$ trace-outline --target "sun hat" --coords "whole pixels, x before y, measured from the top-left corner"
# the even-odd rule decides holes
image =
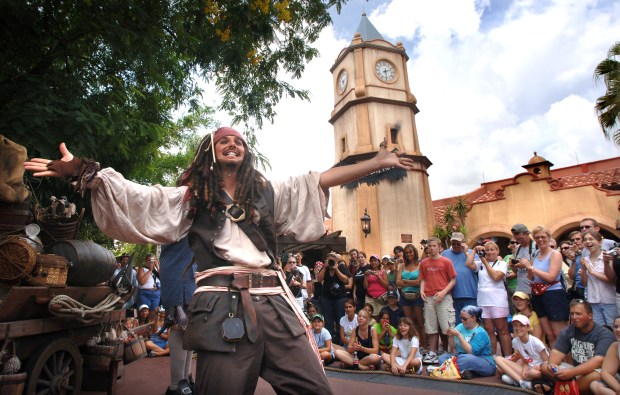
[[[514,299],[515,297],[526,300],[530,300],[530,296],[527,294],[521,291],[517,291],[513,294],[512,298]]]

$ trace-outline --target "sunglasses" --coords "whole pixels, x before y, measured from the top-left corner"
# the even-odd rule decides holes
[[[561,247],[561,250],[567,250],[571,249],[571,247]]]
[[[509,244],[517,244],[517,241],[510,241]]]

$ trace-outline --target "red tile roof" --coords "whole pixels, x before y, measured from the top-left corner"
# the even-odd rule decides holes
[[[613,158],[604,160],[561,168],[551,171],[551,177],[547,179],[551,191],[555,191],[578,187],[589,186],[615,194],[620,194],[620,158]],[[470,205],[489,202],[503,199],[505,188],[515,183],[515,178],[529,173],[519,173],[512,178],[485,183],[473,191],[462,196]],[[439,225],[445,225],[443,218],[446,210],[446,206],[455,203],[457,196],[450,198],[437,200],[433,202],[434,209],[435,223]],[[532,179],[538,179],[535,175],[531,174]]]

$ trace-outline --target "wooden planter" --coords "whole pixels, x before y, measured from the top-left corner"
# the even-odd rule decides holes
[[[21,373],[0,375],[0,395],[21,395],[24,389],[27,376],[25,372]]]

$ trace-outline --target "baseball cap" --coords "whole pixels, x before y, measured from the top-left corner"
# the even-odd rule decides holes
[[[529,319],[525,316],[520,314],[517,314],[512,317],[512,322],[517,321],[524,325],[530,325],[530,323]]]
[[[526,300],[530,300],[530,296],[527,294],[521,291],[515,291],[512,298],[514,299],[515,297]]]
[[[391,256],[386,254],[387,255],[383,255],[382,257],[382,261],[384,259],[391,259]]]
[[[138,311],[140,311],[144,309],[149,309],[149,306],[147,304],[143,304],[139,306]]]
[[[457,232],[453,232],[450,241],[455,240],[463,242],[465,241],[465,237],[464,237],[463,233]]]
[[[511,228],[511,232],[514,233],[530,233],[530,232],[526,225],[518,223]]]
[[[315,321],[313,320],[318,319],[324,322],[324,318],[322,314],[317,314],[319,313],[312,315],[311,317],[311,321]]]
[[[396,292],[397,291],[391,290],[390,289],[387,293],[387,298],[397,298],[398,296]]]
[[[379,255],[377,254],[373,254],[369,257],[372,258],[374,258],[378,260],[380,260]]]

